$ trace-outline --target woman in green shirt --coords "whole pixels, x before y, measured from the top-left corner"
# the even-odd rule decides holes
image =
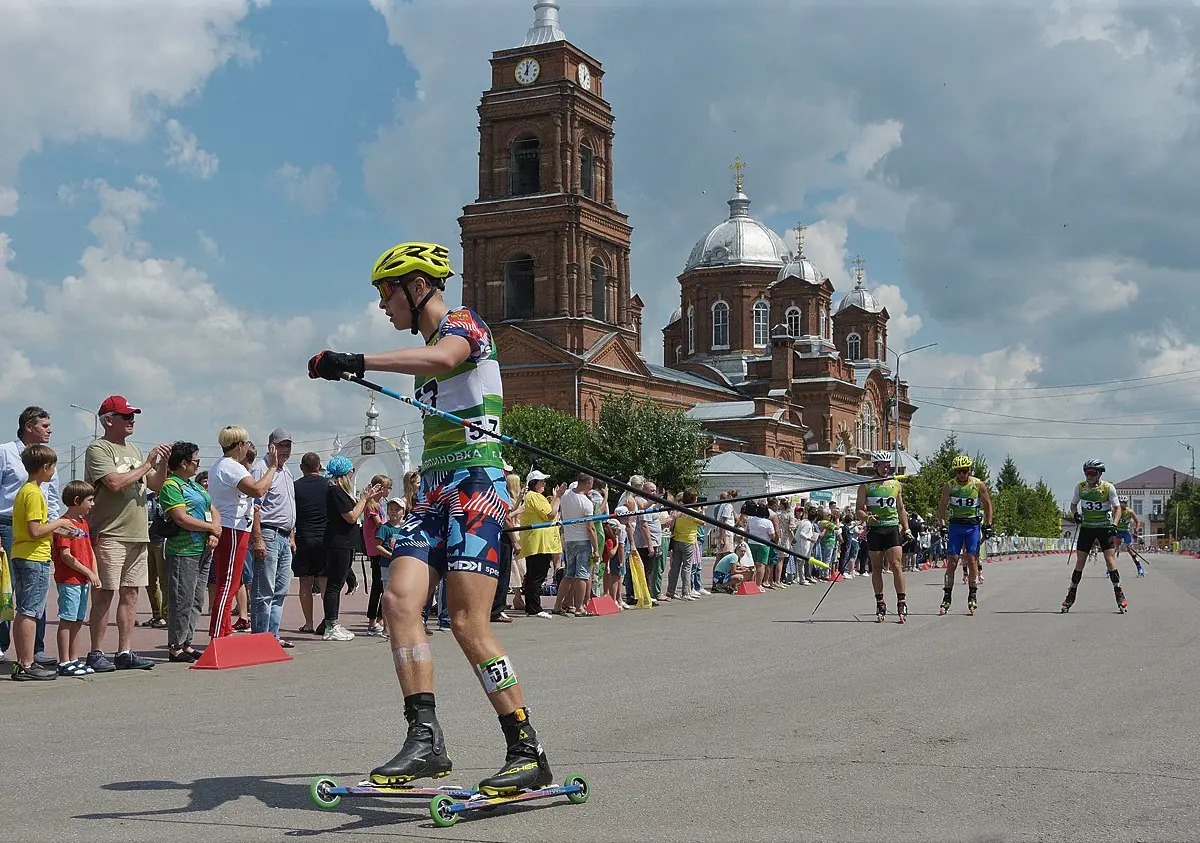
[[[199,448],[195,443],[177,442],[172,445],[167,465],[169,473],[159,492],[159,503],[165,517],[170,519],[179,530],[165,541],[168,638],[169,660],[173,662],[195,662],[201,655],[191,644],[205,599],[205,592],[212,555],[221,533],[220,516],[207,491],[194,479],[200,465]]]

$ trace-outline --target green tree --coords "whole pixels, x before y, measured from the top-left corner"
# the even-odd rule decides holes
[[[1200,535],[1200,484],[1194,483],[1188,478],[1178,485],[1165,507],[1164,516],[1167,531],[1177,538],[1190,538]]]
[[[1014,459],[1009,453],[1006,457],[996,481],[996,488],[998,492],[1002,492],[1008,488],[1022,488],[1026,485],[1018,469]]]
[[[961,451],[956,434],[950,433],[944,439],[935,452],[928,458],[919,457],[922,463],[922,469],[917,474],[903,478],[903,492],[905,505],[908,512],[936,516],[943,486],[953,476],[952,464],[955,457],[960,455]]]
[[[589,451],[591,431],[588,425],[569,414],[544,406],[515,405],[504,411],[503,432],[514,439],[577,462],[585,462]],[[521,477],[525,477],[531,468],[536,467],[550,476],[552,485],[573,479],[575,472],[555,461],[536,458],[525,450],[509,445],[503,445],[503,455]]]
[[[1043,479],[1041,477],[1033,488],[1025,487],[1023,492],[1026,497],[1024,531],[1022,535],[1052,538],[1061,536],[1062,526],[1062,513],[1053,492]]]
[[[699,479],[699,460],[704,456],[705,444],[700,424],[687,418],[682,410],[665,408],[653,402],[636,399],[629,395],[608,395],[602,403],[597,426],[591,433],[587,462],[617,479],[626,480],[634,474],[642,474],[663,488],[675,491],[696,485]]]

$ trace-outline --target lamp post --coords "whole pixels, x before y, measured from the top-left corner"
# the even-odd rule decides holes
[[[68,405],[73,408],[89,414],[93,416],[94,428],[93,439],[99,439],[99,415],[94,411],[76,404],[72,404]]]
[[[892,417],[895,423],[896,434],[893,439],[893,471],[899,468],[899,452],[900,448],[899,433],[899,396],[900,366],[902,357],[909,354],[936,346],[938,342],[934,342],[919,347],[908,349],[895,355],[894,387]]]
[[[1178,441],[1178,444],[1187,449],[1190,453],[1191,461],[1190,475],[1193,481],[1195,480],[1195,452],[1193,446],[1182,441]]]

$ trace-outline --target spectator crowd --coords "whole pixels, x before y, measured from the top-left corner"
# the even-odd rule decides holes
[[[7,581],[0,580],[0,657],[11,659],[13,680],[46,679],[154,667],[132,644],[140,590],[146,590],[152,615],[142,626],[165,630],[167,661],[191,663],[201,658],[195,635],[205,612],[209,639],[246,632],[269,633],[286,649],[295,646],[281,628],[285,603],[296,578],[302,623],[294,632],[343,643],[356,637],[343,620],[342,597],[359,589],[353,563],[360,558],[368,588],[365,635],[387,636],[380,603],[395,545],[418,490],[419,474],[410,471],[396,495],[386,474],[356,484],[354,465],[344,456],[301,455],[298,476],[292,472],[292,435],[282,427],[271,431],[261,452],[243,427],[231,424],[217,433],[221,458],[203,468],[198,444],[182,441],[155,445],[145,454],[131,439],[141,410],[116,394],[104,399],[97,414],[103,432],[85,450],[83,479],[61,484],[48,411],[30,406],[19,415],[16,440],[0,446],[0,540],[7,563]],[[593,598],[608,596],[621,609],[636,605],[641,583],[644,604],[694,600],[751,582],[769,590],[868,575],[866,524],[853,509],[802,497],[743,500],[735,489],[708,505],[692,489],[663,489],[640,475],[628,479],[633,492],[609,489],[603,480],[582,474],[573,481],[548,488],[549,475],[535,468],[523,479],[504,465],[512,504],[501,542],[501,573],[491,613],[493,622],[511,623],[510,612],[540,619],[589,616]],[[904,548],[905,570],[943,566],[946,550],[931,517],[910,514],[911,538]],[[428,635],[452,627],[442,585],[424,611]],[[47,606],[57,610],[56,653],[46,649]],[[722,527],[713,528],[696,517],[703,509]],[[714,559],[710,579],[703,578],[705,557]],[[681,508],[664,508],[652,498],[665,497]],[[115,648],[110,650],[110,620],[116,620]]]

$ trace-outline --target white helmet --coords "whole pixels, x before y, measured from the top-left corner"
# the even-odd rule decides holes
[[[886,463],[891,464],[893,461],[893,452],[880,450],[874,453],[872,457],[872,462],[877,464],[880,463]]]

